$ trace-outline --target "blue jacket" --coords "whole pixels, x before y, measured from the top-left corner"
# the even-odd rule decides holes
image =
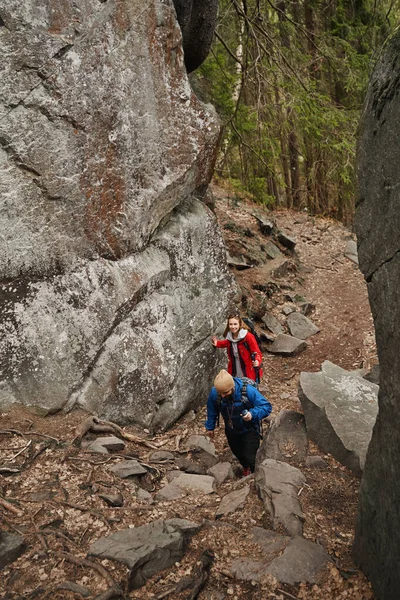
[[[242,393],[243,381],[239,378],[234,377],[235,388],[233,394],[233,398],[220,398],[214,386],[211,390],[207,402],[207,419],[205,423],[206,429],[210,431],[215,429],[220,411],[224,420],[226,429],[233,430],[237,433],[245,433],[254,428],[259,429],[260,421],[271,413],[272,407],[269,401],[265,399],[257,389],[251,385],[247,385],[246,393],[247,401],[246,397],[242,398]],[[244,421],[241,415],[244,409],[249,410],[252,415],[252,421]],[[230,425],[231,421],[232,427]]]

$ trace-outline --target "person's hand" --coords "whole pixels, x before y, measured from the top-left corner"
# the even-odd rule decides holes
[[[214,438],[214,432],[215,434],[214,430],[210,431],[212,430],[207,430],[206,435],[207,433],[207,435],[212,441]]]
[[[216,336],[212,336],[211,341],[212,344],[215,348],[217,345],[218,338]]]
[[[259,362],[258,360],[254,360],[252,363],[253,367],[257,367],[259,366]]]
[[[243,416],[243,420],[246,421],[251,421],[252,419],[252,415],[250,411],[249,411]]]

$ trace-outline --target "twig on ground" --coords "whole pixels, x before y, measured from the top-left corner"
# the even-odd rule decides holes
[[[18,435],[26,439],[24,433],[18,430],[14,429],[6,429],[8,430],[4,430],[0,431],[0,434],[13,434]]]
[[[14,455],[8,459],[6,459],[6,462],[10,462],[12,461],[26,450],[29,448],[32,443],[32,440],[29,440],[27,444],[18,452]]]
[[[15,506],[4,499],[0,497],[0,505],[4,508],[10,512],[11,512],[21,518],[24,514],[22,510],[15,507]]]
[[[297,600],[295,596],[294,596],[288,592],[286,592],[283,590],[278,588],[277,590],[280,594],[281,593],[289,598],[294,599],[292,600]]]
[[[58,551],[54,551],[53,553],[55,557],[64,560],[80,567],[85,567],[94,570],[101,576],[105,579],[108,585],[112,588],[118,589],[118,587],[116,583],[112,577],[108,572],[103,566],[93,562],[81,557],[78,557],[69,553],[62,552]]]

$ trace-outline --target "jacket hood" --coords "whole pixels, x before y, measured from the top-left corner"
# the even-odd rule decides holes
[[[248,332],[246,329],[240,329],[238,333],[238,336],[235,340],[232,336],[232,332],[231,334],[230,330],[227,334],[226,339],[230,341],[231,342],[236,343],[244,339],[246,336]]]

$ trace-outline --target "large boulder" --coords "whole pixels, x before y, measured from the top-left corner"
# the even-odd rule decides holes
[[[355,224],[358,241],[359,264],[368,284],[368,290],[375,326],[380,368],[379,412],[368,451],[361,487],[355,544],[355,558],[371,581],[378,600],[394,600],[399,597],[400,583],[400,502],[400,326],[400,305],[398,295],[400,283],[400,147],[398,143],[400,132],[400,98],[398,91],[400,72],[400,32],[397,32],[385,46],[370,81],[361,123],[358,153],[358,198]]]
[[[224,318],[233,286],[226,263],[225,249],[213,215],[195,196],[204,190],[212,174],[220,128],[214,110],[201,104],[190,88],[184,63],[180,32],[172,1],[151,0],[144,4],[138,0],[62,2],[57,8],[51,0],[17,0],[1,9],[2,86],[0,92],[0,271],[0,408],[16,402],[53,412],[78,405],[105,418],[123,423],[134,422],[152,428],[165,428],[190,407],[202,402],[222,359],[213,352],[208,338]]]
[[[328,361],[324,361],[320,372],[316,373],[301,372],[299,386],[299,395],[306,422],[307,434],[323,451],[331,453],[337,460],[360,476],[364,467],[366,456],[378,410],[378,386],[353,372],[347,371]]]
[[[173,0],[177,14],[177,18],[182,30],[183,40],[184,57],[186,68],[189,73],[196,69],[205,59],[210,49],[214,34],[214,30],[216,26],[219,0]]]

